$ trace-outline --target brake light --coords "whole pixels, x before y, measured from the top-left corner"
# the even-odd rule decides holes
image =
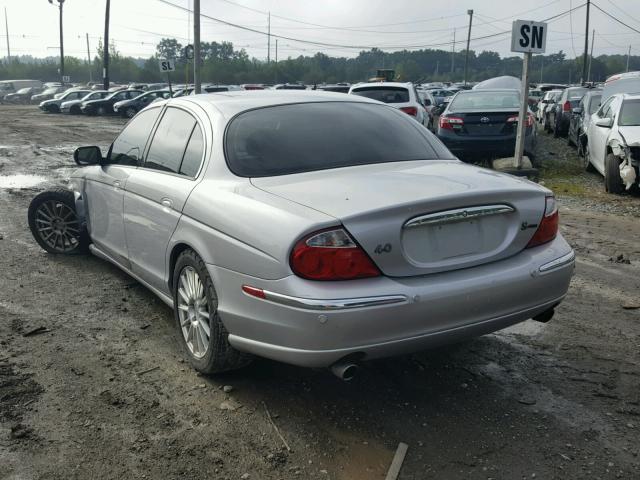
[[[532,114],[528,112],[525,121],[525,127],[532,127],[534,123],[534,118]],[[515,115],[513,116],[512,116],[507,119],[507,123],[517,123],[518,121],[519,115]]]
[[[538,246],[553,240],[557,235],[559,224],[559,214],[555,198],[552,196],[547,196],[545,199],[545,213],[535,233],[527,245],[527,248]]]
[[[442,129],[446,129],[453,130],[455,126],[461,126],[464,124],[464,120],[462,118],[449,116],[441,116],[439,120],[439,127]]]
[[[334,280],[347,280],[380,276],[381,274],[379,270],[361,247],[356,244],[345,230],[341,228],[333,228],[333,229],[312,233],[296,243],[290,255],[290,266],[295,274],[305,279],[329,281]]]
[[[415,107],[412,106],[408,107],[401,107],[400,110],[410,115],[415,117],[418,113],[418,109]]]
[[[571,105],[570,101],[565,101],[563,104],[563,112],[570,112],[571,110]]]

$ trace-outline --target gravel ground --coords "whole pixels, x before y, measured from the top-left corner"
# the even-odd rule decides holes
[[[560,199],[562,232],[578,253],[576,273],[568,297],[549,324],[529,322],[451,347],[364,364],[361,375],[350,383],[341,382],[325,370],[302,369],[261,359],[241,371],[213,377],[201,377],[184,362],[174,332],[172,313],[146,289],[110,265],[91,256],[55,257],[44,253],[33,240],[25,223],[29,199],[52,183],[61,182],[73,166],[71,153],[78,144],[108,145],[123,124],[121,119],[86,118],[39,114],[33,107],[0,106],[0,345],[0,479],[119,479],[123,478],[194,479],[272,479],[311,478],[351,480],[384,478],[399,441],[410,445],[400,479],[574,479],[640,478],[640,329],[638,216],[639,198],[629,195],[614,197],[604,194],[601,178],[583,172],[575,153],[558,140],[541,135],[539,147],[544,164],[542,181],[556,189]],[[286,447],[266,415],[267,408],[290,450]],[[26,335],[39,326],[47,331]]]

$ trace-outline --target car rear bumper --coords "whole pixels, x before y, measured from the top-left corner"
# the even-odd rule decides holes
[[[536,316],[559,303],[566,294],[573,271],[574,253],[561,236],[548,244],[526,250],[508,259],[462,270],[409,278],[384,277],[345,282],[312,282],[292,276],[277,280],[266,280],[248,276],[212,265],[207,265],[217,290],[219,299],[218,311],[230,335],[229,340],[237,349],[288,363],[312,367],[328,366],[348,355],[358,355],[362,360],[407,353],[491,332]],[[266,290],[266,300],[250,296],[242,291],[243,284]]]
[[[473,157],[485,157],[496,158],[509,157],[514,156],[516,135],[510,136],[481,137],[471,136],[461,138],[450,134],[442,134],[438,133],[438,137],[447,147],[453,154],[463,159]],[[530,129],[525,137],[525,152],[529,153],[533,153],[534,145],[534,136]]]

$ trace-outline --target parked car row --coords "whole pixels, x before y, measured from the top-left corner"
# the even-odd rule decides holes
[[[608,193],[621,193],[634,187],[638,188],[640,157],[640,72],[629,72],[609,77],[602,88],[592,86],[584,87],[570,87],[548,91],[543,98],[537,113],[537,118],[547,132],[553,133],[554,137],[566,137],[568,145],[575,147],[579,156],[584,158],[584,166],[587,170],[599,172],[604,178],[604,186]]]

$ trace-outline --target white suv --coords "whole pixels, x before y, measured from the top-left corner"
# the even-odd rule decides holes
[[[429,121],[429,117],[413,84],[412,83],[388,82],[377,82],[375,83],[363,83],[355,85],[350,88],[349,93],[355,95],[362,96],[383,102],[401,110],[413,117],[424,126],[428,126]]]

